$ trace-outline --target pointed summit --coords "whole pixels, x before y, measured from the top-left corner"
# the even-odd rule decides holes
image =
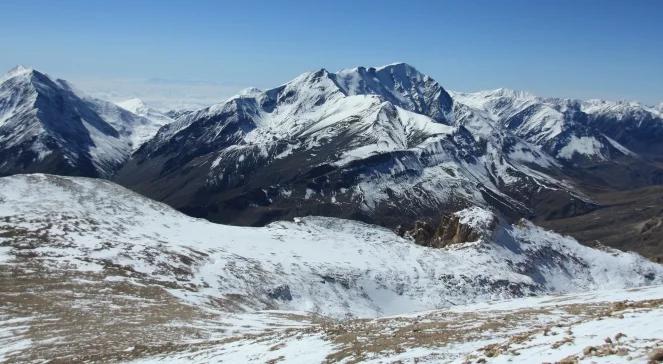
[[[33,73],[36,72],[33,68],[22,66],[24,65],[18,65],[6,72],[4,75],[0,76],[0,83],[3,83],[8,80],[18,77],[24,77]]]
[[[250,97],[255,96],[263,92],[263,91],[258,88],[254,87],[249,87],[241,90],[240,91],[238,94],[240,96],[245,96]]]
[[[12,77],[17,76],[23,74],[30,73],[34,71],[34,69],[32,68],[21,65],[17,65],[6,73],[7,76]]]
[[[397,106],[421,114],[427,115],[439,122],[450,123],[453,118],[452,109],[453,102],[450,96],[439,83],[429,76],[420,72],[414,67],[406,63],[394,63],[385,66],[368,68],[363,67],[341,70],[335,75],[337,83],[343,88],[348,95],[378,95]]]
[[[127,100],[114,103],[119,107],[145,119],[149,120],[149,124],[144,122],[137,126],[134,135],[133,145],[137,147],[152,137],[161,126],[168,124],[174,121],[174,120],[162,112],[152,108],[139,98],[133,98]]]
[[[144,140],[149,139],[164,122],[158,123],[125,110],[109,102],[92,98],[80,93],[66,81],[52,78],[45,74],[25,66],[17,66],[5,74],[0,81],[0,156],[0,175],[33,172],[100,177],[110,176]]]

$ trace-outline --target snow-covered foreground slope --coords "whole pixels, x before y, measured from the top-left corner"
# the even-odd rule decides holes
[[[341,317],[345,315],[371,316],[437,308],[474,301],[527,295],[539,293],[636,286],[663,281],[663,268],[636,255],[614,251],[601,251],[582,246],[573,240],[543,230],[525,221],[513,226],[500,226],[491,238],[443,249],[422,247],[400,237],[386,229],[347,220],[311,217],[271,224],[263,228],[227,226],[191,218],[109,182],[98,180],[39,175],[19,175],[0,179],[0,215],[4,249],[3,260],[9,262],[29,254],[31,260],[49,267],[94,272],[114,272],[115,279],[157,282],[187,302],[230,308],[303,310]],[[475,208],[463,212],[462,220],[481,227],[492,215],[484,210]]]
[[[591,363],[643,363],[659,354],[663,344],[663,286],[597,291],[556,296],[542,296],[455,306],[451,308],[371,319],[337,320],[308,313],[280,311],[254,311],[243,313],[231,313],[183,304],[153,285],[130,284],[93,274],[22,269],[0,265],[2,288],[0,293],[0,362],[38,363],[53,359],[66,362],[197,363],[265,363],[269,362],[306,363],[360,362],[377,363],[417,362],[422,363],[538,363],[542,362]]]
[[[193,218],[106,181],[38,174],[0,178],[0,358],[8,361],[37,362],[46,358],[87,361],[150,360],[213,362],[264,361],[280,357],[307,363],[354,358],[365,360],[395,355],[458,360],[492,342],[501,342],[512,336],[558,320],[573,325],[572,316],[582,320],[604,313],[593,304],[582,310],[568,302],[529,298],[504,304],[477,304],[463,308],[467,304],[539,294],[639,286],[662,283],[663,268],[634,254],[590,249],[524,221],[514,226],[500,225],[491,237],[489,230],[492,213],[476,207],[457,213],[462,222],[483,232],[477,241],[440,249],[421,247],[382,228],[346,220],[310,217],[256,228],[224,226]],[[605,300],[661,298],[661,289],[621,291]],[[639,326],[660,313],[657,306],[648,311],[636,322]],[[517,305],[513,315],[492,309]],[[569,306],[537,309],[528,307],[546,304]],[[355,319],[351,318],[399,315],[380,319]],[[442,308],[448,309],[418,314],[412,312]],[[582,302],[603,299],[580,296]]]
[[[449,309],[369,320],[330,321],[322,318],[289,316],[278,312],[265,313],[248,318],[250,335],[238,332],[223,338],[210,339],[182,345],[172,351],[135,359],[129,353],[124,357],[134,363],[150,363],[267,362],[280,360],[287,363],[348,362],[377,363],[642,363],[663,356],[663,327],[659,324],[663,316],[663,286],[655,286],[641,289],[600,291],[581,294],[518,299],[478,305],[459,306]]]

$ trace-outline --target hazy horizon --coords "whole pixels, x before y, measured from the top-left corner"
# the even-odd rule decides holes
[[[0,34],[4,47],[0,67],[5,71],[20,63],[72,82],[87,93],[115,101],[138,97],[157,107],[195,105],[201,106],[220,101],[247,87],[269,88],[278,86],[304,72],[324,68],[331,71],[358,66],[378,66],[395,62],[406,62],[439,81],[446,89],[465,92],[501,88],[527,91],[538,96],[586,99],[632,100],[651,105],[663,102],[663,29],[660,25],[663,3],[655,1],[569,1],[531,2],[514,0],[499,2],[422,1],[404,6],[398,2],[344,1],[312,4],[292,1],[286,3],[256,2],[245,4],[199,1],[195,2],[119,1],[108,4],[77,0],[60,2],[7,0],[0,3],[0,12],[8,15],[0,25]]]

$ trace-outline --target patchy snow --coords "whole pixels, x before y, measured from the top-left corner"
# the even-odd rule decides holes
[[[319,317],[316,324],[299,327],[290,326],[289,331],[273,330],[255,333],[255,337],[236,336],[224,344],[217,344],[212,341],[202,348],[138,359],[135,363],[172,362],[243,362],[264,361],[279,358],[287,362],[303,362],[320,363],[329,361],[378,363],[391,362],[446,363],[485,362],[489,363],[534,362],[559,362],[570,357],[581,363],[637,363],[646,361],[651,353],[663,343],[663,329],[659,324],[663,314],[661,285],[635,290],[596,291],[594,296],[587,294],[516,299],[505,302],[486,303],[485,308],[476,309],[473,305],[461,306],[446,310],[419,312],[408,315],[393,316],[376,320],[355,320],[327,322]]]
[[[503,227],[495,241],[476,246],[456,249],[435,249],[419,246],[384,229],[356,222],[329,218],[307,217],[295,222],[278,222],[261,229],[219,225],[188,217],[108,182],[96,180],[38,175],[27,175],[2,178],[0,215],[13,222],[13,226],[30,231],[42,229],[51,237],[47,245],[34,240],[33,251],[46,262],[52,261],[57,266],[66,265],[90,272],[101,271],[108,260],[139,273],[179,287],[182,277],[178,271],[186,272],[186,288],[173,288],[168,291],[187,302],[205,305],[218,298],[243,297],[251,308],[275,308],[318,312],[338,317],[347,315],[372,316],[436,308],[469,302],[547,292],[564,292],[588,289],[637,286],[663,279],[663,268],[631,253],[597,251],[580,245],[574,240],[546,231],[528,223]],[[483,224],[491,213],[475,208],[458,213],[464,221]],[[179,256],[191,257],[189,264],[180,260]],[[78,225],[73,231],[69,224]]]
[[[570,139],[565,146],[561,148],[558,153],[558,157],[566,159],[572,159],[575,154],[602,159],[605,158],[602,153],[603,144],[594,137],[578,137],[574,135]]]
[[[474,206],[474,207],[467,208],[457,212],[455,214],[459,219],[460,223],[482,231],[488,229],[491,224],[493,224],[496,219],[495,215],[491,212],[483,208]]]
[[[33,343],[30,339],[25,337],[25,335],[30,329],[30,323],[31,319],[28,317],[21,317],[19,318],[4,314],[0,310],[0,361],[5,362],[10,355],[27,349],[31,347]]]
[[[499,226],[492,239],[441,249],[426,248],[399,237],[389,230],[357,222],[332,218],[306,217],[257,228],[220,225],[189,217],[104,180],[38,175],[0,177],[0,270],[14,281],[33,283],[11,285],[11,292],[0,292],[0,339],[2,354],[8,361],[26,361],[32,354],[50,352],[49,357],[71,358],[81,353],[106,353],[124,362],[262,362],[279,359],[291,362],[317,362],[355,358],[377,362],[398,358],[426,362],[463,362],[468,356],[483,357],[489,345],[511,342],[512,337],[527,334],[527,341],[514,341],[510,345],[528,359],[549,352],[552,359],[615,335],[620,322],[629,326],[627,339],[634,358],[643,358],[652,337],[660,337],[661,308],[653,300],[663,298],[662,288],[643,285],[663,283],[663,268],[635,254],[609,250],[595,250],[526,222]],[[493,215],[485,209],[474,207],[456,213],[464,223],[484,226]],[[564,338],[557,333],[544,335],[545,329],[558,324],[575,332],[575,344],[551,350],[551,344]],[[573,295],[534,297],[529,295],[565,292]],[[494,360],[510,357],[510,349],[495,355]],[[49,316],[37,314],[41,307],[49,307]],[[634,304],[616,305],[625,299],[633,300]],[[75,340],[80,345],[60,345]]]
[[[523,107],[535,105],[539,99],[525,93],[500,90],[481,96],[492,108],[495,98],[516,98],[510,107],[493,112],[487,104],[483,110],[455,106],[447,93],[436,81],[405,64],[395,64],[374,68],[359,67],[332,73],[323,69],[302,74],[286,84],[264,91],[252,89],[218,104],[192,113],[161,129],[137,158],[156,158],[162,146],[170,144],[177,149],[177,140],[188,140],[193,148],[208,146],[212,151],[200,160],[206,183],[223,189],[235,171],[249,179],[253,172],[246,167],[250,165],[257,167],[310,161],[301,168],[329,165],[344,174],[348,171],[358,171],[358,176],[348,188],[351,192],[348,198],[368,212],[394,203],[390,196],[396,195],[404,209],[425,206],[435,208],[445,203],[454,202],[460,205],[485,205],[485,189],[516,210],[526,205],[519,187],[533,182],[540,189],[566,190],[572,196],[568,185],[546,174],[546,169],[557,169],[558,163],[542,147],[526,138],[514,137],[496,120],[521,111]],[[537,111],[543,121],[541,127],[523,126],[523,133],[539,133],[551,137],[562,130],[558,118],[562,113],[551,106]],[[329,197],[309,193],[301,196],[318,200]],[[531,140],[540,140],[537,134]]]
[[[608,142],[616,149],[623,154],[627,156],[635,156],[636,154],[616,141],[605,135],[603,135]]]
[[[321,335],[301,335],[287,338],[279,337],[267,338],[259,337],[254,340],[240,340],[198,352],[188,353],[186,352],[174,355],[167,355],[151,357],[128,362],[134,364],[173,363],[180,363],[184,364],[193,363],[267,363],[283,361],[289,363],[298,363],[305,364],[325,362],[326,356],[333,352],[333,345]]]

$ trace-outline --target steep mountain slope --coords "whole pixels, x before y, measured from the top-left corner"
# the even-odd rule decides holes
[[[663,116],[659,110],[633,102],[613,102],[598,100],[585,101],[565,99],[549,99],[537,97],[527,93],[504,89],[471,93],[453,93],[454,101],[481,111],[496,123],[500,124],[511,132],[542,148],[567,168],[566,173],[581,183],[591,187],[625,189],[663,183],[663,167],[660,162],[663,155],[660,142],[663,138]]]
[[[491,119],[503,125],[510,130],[532,142],[546,147],[554,156],[569,160],[576,154],[592,158],[606,158],[610,156],[609,152],[619,152],[626,155],[636,153],[645,154],[646,148],[657,147],[650,142],[660,138],[663,127],[663,116],[658,108],[646,106],[636,102],[616,102],[601,100],[580,100],[537,97],[525,92],[506,89],[498,89],[473,93],[452,92],[455,102],[483,111]],[[586,137],[590,140],[578,140]]]
[[[460,222],[478,232],[473,242],[438,248],[425,248],[382,228],[340,219],[311,217],[255,228],[219,225],[187,216],[104,180],[35,174],[0,178],[0,319],[0,358],[26,362],[57,358],[64,360],[105,361],[144,357],[177,355],[182,361],[241,361],[254,346],[264,355],[290,355],[280,349],[304,342],[302,357],[317,363],[329,355],[361,358],[361,352],[395,355],[392,339],[415,357],[420,346],[438,352],[434,346],[473,341],[462,353],[481,351],[484,346],[528,331],[533,338],[555,324],[571,326],[637,310],[644,320],[659,312],[660,290],[624,291],[588,296],[532,299],[464,308],[459,304],[553,292],[572,292],[663,283],[663,267],[632,253],[592,249],[523,221],[516,225],[497,223],[493,214],[476,206],[456,213]],[[337,320],[341,318],[392,315],[401,315],[377,320]],[[343,340],[343,332],[362,337],[372,336],[374,340]],[[435,308],[451,308],[441,312],[405,313]],[[642,303],[630,305],[620,300],[637,297]],[[263,309],[279,309],[291,312],[258,312]],[[363,343],[361,351],[352,342]],[[578,340],[589,340],[578,333]]]
[[[570,187],[546,173],[557,169],[555,161],[531,143],[493,128],[459,125],[456,120],[458,114],[448,93],[435,81],[406,64],[394,64],[379,68],[358,68],[331,73],[325,70],[303,74],[287,84],[264,92],[252,89],[217,105],[188,114],[164,128],[137,152],[114,180],[146,195],[165,202],[189,214],[229,223],[260,225],[282,218],[312,214],[358,219],[395,228],[400,225],[411,226],[420,218],[433,219],[470,205],[495,206],[509,216],[528,216],[534,213],[533,209],[553,201],[562,201],[562,210],[587,210],[592,204],[573,192]]]
[[[120,167],[140,140],[135,138],[141,129],[152,124],[150,120],[138,116],[107,102],[82,96],[65,81],[52,79],[40,72],[19,66],[0,78],[0,175],[30,172],[47,172],[60,174],[109,177],[114,171]]]
[[[0,175],[35,172],[104,177],[170,205],[190,215],[238,225],[260,225],[297,216],[318,215],[353,219],[380,225],[421,238],[431,236],[456,211],[476,205],[494,209],[513,222],[522,216],[556,227],[588,242],[586,236],[606,236],[607,228],[585,236],[566,227],[582,225],[562,223],[576,216],[610,216],[604,208],[626,215],[631,207],[613,205],[605,197],[628,190],[656,191],[648,187],[663,184],[663,153],[658,142],[663,136],[663,120],[660,108],[633,103],[540,98],[529,94],[503,89],[473,93],[447,93],[439,83],[404,63],[375,68],[358,67],[333,73],[323,70],[307,73],[281,86],[265,91],[251,88],[219,104],[201,110],[172,114],[177,120],[146,107],[140,100],[129,100],[121,106],[83,96],[64,81],[52,79],[37,71],[19,67],[0,78]],[[663,248],[645,248],[643,244],[629,245],[624,239],[598,239],[605,243],[655,256],[663,255]],[[646,220],[631,221],[632,226],[646,225],[659,214],[649,214]],[[648,241],[660,239],[654,229]],[[603,219],[600,226],[610,226],[610,220]]]
[[[603,244],[621,249],[633,250],[659,261],[663,255],[663,232],[658,223],[663,217],[663,213],[653,202],[663,198],[663,193],[659,187],[663,182],[663,149],[663,116],[658,108],[650,107],[634,102],[613,102],[598,100],[581,101],[577,100],[540,98],[526,93],[502,89],[472,93],[453,93],[455,104],[471,108],[507,130],[541,147],[557,160],[563,171],[565,178],[572,180],[576,190],[589,196],[596,204],[596,208],[589,212],[580,211],[566,216],[547,216],[537,219],[539,223],[562,233],[567,233],[588,244]]]

